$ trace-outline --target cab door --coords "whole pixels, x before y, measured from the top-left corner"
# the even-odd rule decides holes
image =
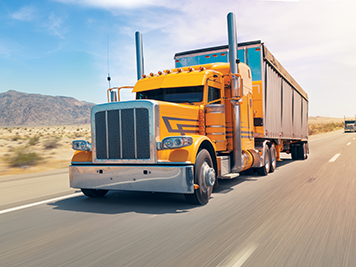
[[[207,137],[211,139],[212,143],[215,145],[215,151],[225,151],[227,148],[226,129],[225,106],[223,102],[223,88],[222,77],[214,74],[215,80],[209,79],[206,85],[206,97],[205,99],[207,104],[205,107],[205,128]]]

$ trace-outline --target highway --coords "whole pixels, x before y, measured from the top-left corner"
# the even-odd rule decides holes
[[[282,154],[283,161],[279,162],[275,172],[265,177],[243,175],[233,180],[223,180],[214,192],[208,204],[204,206],[195,206],[185,202],[184,196],[171,194],[128,192],[110,192],[102,199],[89,199],[76,190],[69,188],[68,170],[17,176],[0,177],[0,266],[193,266],[308,266],[312,267],[339,266],[356,266],[356,133],[333,132],[310,138],[310,155],[306,161],[292,161],[290,155]]]

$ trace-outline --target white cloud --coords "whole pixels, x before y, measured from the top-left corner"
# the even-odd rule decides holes
[[[350,90],[356,70],[356,52],[353,48],[356,44],[356,36],[354,32],[356,21],[354,14],[356,7],[356,0],[302,0],[296,1],[286,0],[282,1],[262,0],[226,0],[219,3],[213,0],[197,1],[182,0],[178,1],[108,0],[57,0],[63,3],[83,5],[108,10],[114,17],[127,19],[125,24],[112,26],[118,29],[119,36],[125,36],[126,40],[132,39],[136,30],[143,32],[145,61],[145,72],[156,72],[165,68],[173,67],[173,56],[175,52],[217,45],[227,44],[226,14],[231,11],[237,15],[239,41],[263,40],[268,48],[297,81],[308,93],[310,97],[310,115],[342,116],[352,111],[354,105],[352,99],[356,98],[356,93]],[[134,44],[133,42],[118,45],[113,57],[123,59],[115,67],[122,70],[124,65],[128,67],[113,80],[134,82],[136,78]],[[350,96],[341,100],[340,104],[334,102],[336,89],[338,95]],[[329,101],[334,108],[331,112]]]
[[[49,22],[47,25],[47,27],[51,34],[55,35],[63,39],[67,31],[66,27],[63,26],[63,17],[60,17],[51,12],[48,18]]]
[[[24,6],[17,11],[11,14],[11,17],[14,19],[24,21],[31,21],[34,17],[35,8],[31,6]]]

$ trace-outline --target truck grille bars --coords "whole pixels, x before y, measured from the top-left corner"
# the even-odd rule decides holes
[[[150,138],[149,115],[149,110],[146,108],[126,108],[124,109],[115,109],[99,111],[95,113],[95,134],[94,138],[97,160],[131,160],[150,159]]]

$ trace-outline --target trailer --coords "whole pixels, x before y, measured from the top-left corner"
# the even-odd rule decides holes
[[[218,187],[218,179],[233,179],[242,173],[266,175],[275,171],[281,152],[291,153],[293,160],[305,160],[308,155],[308,97],[305,92],[260,41],[237,44],[236,19],[234,13],[228,13],[228,46],[222,46],[177,53],[175,57],[175,68],[144,75],[142,35],[136,32],[137,75],[139,79],[131,91],[136,94],[136,100],[120,102],[120,90],[128,86],[108,88],[108,103],[97,105],[92,108],[91,115],[92,141],[76,140],[71,143],[75,151],[70,166],[70,187],[81,189],[83,193],[89,197],[102,197],[110,190],[164,192],[184,194],[188,202],[195,204],[202,205],[208,202],[214,187]]]

